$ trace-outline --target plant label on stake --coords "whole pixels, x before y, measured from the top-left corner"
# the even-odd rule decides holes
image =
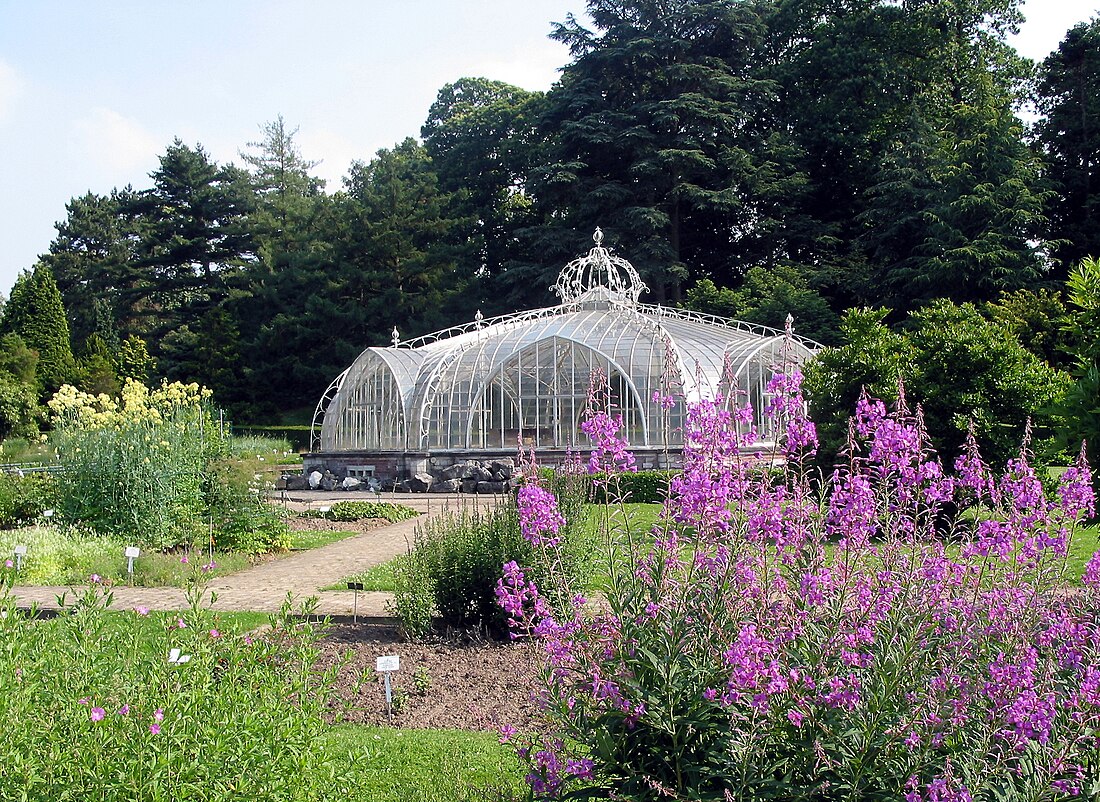
[[[128,561],[127,568],[128,574],[132,582],[134,568],[134,559],[140,556],[140,548],[133,546],[131,546],[126,548],[124,553]]]
[[[27,546],[24,544],[14,545],[13,553],[15,558],[15,568],[17,572],[21,570],[23,561],[27,553]]]
[[[362,582],[347,582],[347,588],[353,590],[353,623],[357,623],[357,598],[358,592],[364,589],[364,586]]]
[[[400,659],[398,655],[388,655],[376,657],[376,671],[384,674],[384,684],[388,718],[392,721],[392,701],[391,672],[400,669]]]

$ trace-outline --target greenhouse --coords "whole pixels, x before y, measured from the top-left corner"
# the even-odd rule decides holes
[[[814,352],[817,344],[768,328],[640,302],[646,287],[631,264],[604,248],[599,228],[591,252],[565,266],[553,288],[561,304],[486,320],[479,314],[469,324],[404,341],[395,327],[389,347],[368,347],[330,386],[318,404],[314,420],[313,449],[306,462],[355,475],[399,476],[434,470],[475,456],[514,455],[519,447],[536,449],[543,461],[554,462],[589,446],[580,426],[594,396],[622,418],[624,432],[643,468],[676,464],[685,402],[720,397],[739,407],[751,403],[762,449],[775,440],[762,414],[768,403],[767,383],[781,362],[799,364]]]

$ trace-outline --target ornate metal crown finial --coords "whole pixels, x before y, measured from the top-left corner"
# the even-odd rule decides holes
[[[634,306],[643,292],[647,292],[648,288],[628,260],[613,255],[602,246],[604,235],[598,226],[592,235],[595,246],[588,254],[569,263],[562,270],[555,285],[551,289],[558,294],[563,303],[572,303],[591,291],[603,288],[614,300]]]

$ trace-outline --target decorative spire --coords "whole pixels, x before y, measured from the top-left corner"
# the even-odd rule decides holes
[[[558,294],[563,303],[572,303],[594,289],[603,288],[617,301],[635,306],[643,292],[647,292],[648,288],[638,273],[628,261],[612,254],[603,247],[604,234],[598,226],[593,233],[594,248],[587,255],[572,261],[563,268],[556,283],[551,289]]]
[[[391,335],[392,339],[392,347],[395,348],[399,347],[400,337],[399,332],[396,326],[395,326],[392,331]]]
[[[482,328],[484,316],[479,308],[475,314],[474,319],[475,325],[475,329],[479,330]]]

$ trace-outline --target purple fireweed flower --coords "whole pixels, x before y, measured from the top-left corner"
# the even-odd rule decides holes
[[[1066,517],[1072,520],[1092,517],[1096,510],[1096,499],[1092,484],[1092,474],[1085,455],[1085,446],[1082,445],[1076,463],[1064,471],[1059,481],[1058,493],[1059,505]]]
[[[619,432],[624,428],[622,416],[613,416],[603,411],[591,412],[581,424],[580,428],[590,439],[594,446],[589,458],[588,469],[590,474],[605,473],[610,475],[622,472],[633,472],[637,470],[634,456],[629,450],[629,445],[625,439],[619,436]]]
[[[1082,582],[1088,589],[1100,592],[1100,551],[1096,551],[1087,564],[1082,577]]]
[[[90,720],[94,722],[100,721],[104,719],[106,715],[104,708],[98,707],[93,707],[90,711]]]
[[[518,731],[515,727],[508,724],[505,724],[500,726],[499,730],[501,734],[498,741],[502,744],[508,743],[518,732]]]
[[[118,716],[127,716],[130,712],[130,708],[128,704],[124,704],[118,711]]]
[[[785,431],[784,451],[789,460],[810,457],[817,451],[818,439],[815,425],[806,414],[806,404],[802,396],[801,386],[803,378],[801,372],[795,369],[787,373],[775,373],[767,384],[767,393],[772,397],[764,412]]]
[[[528,482],[520,488],[517,495],[517,504],[522,535],[531,545],[555,548],[560,542],[559,532],[566,522],[558,508],[556,497],[536,484]]]
[[[153,735],[157,735],[161,733],[161,725],[158,723],[152,723],[149,727],[149,732]]]

